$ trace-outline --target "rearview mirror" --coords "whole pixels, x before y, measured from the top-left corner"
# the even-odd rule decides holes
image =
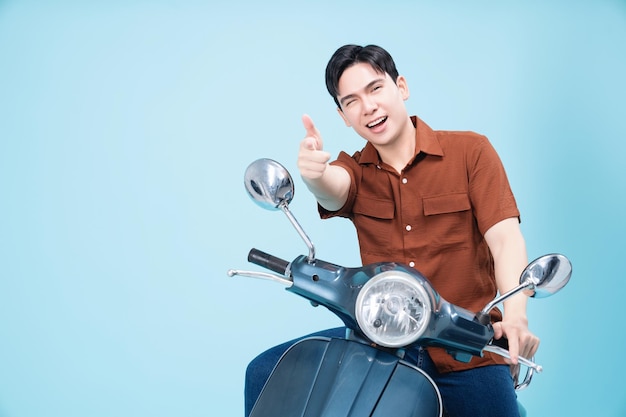
[[[292,201],[294,194],[294,184],[291,176],[287,170],[279,163],[270,159],[263,158],[255,161],[249,165],[244,174],[244,184],[247,191],[254,202],[261,207],[268,210],[280,210],[283,206],[287,206]]]
[[[557,254],[550,254],[538,258],[532,262],[525,268],[520,277],[520,285],[525,287],[524,289],[534,290],[534,294],[530,297],[539,298],[543,298],[554,294],[559,291],[568,283],[572,273],[572,266],[570,260],[563,255]]]
[[[476,319],[483,324],[488,324],[490,320],[489,312],[498,304],[518,293],[527,290],[531,290],[534,292],[530,296],[536,298],[544,298],[554,294],[560,290],[568,283],[572,273],[572,265],[568,258],[560,254],[548,254],[540,257],[531,262],[523,271],[520,277],[519,285],[506,293],[496,298],[485,306],[485,308],[476,314]]]

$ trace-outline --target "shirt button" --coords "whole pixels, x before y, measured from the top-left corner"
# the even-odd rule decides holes
[[[403,178],[402,181],[403,184],[406,184],[408,182],[407,178]]]
[[[411,231],[412,228],[411,225],[406,225],[406,229],[407,231]]]
[[[415,265],[415,262],[411,261],[410,263],[409,261],[409,266],[412,267],[416,266]]]

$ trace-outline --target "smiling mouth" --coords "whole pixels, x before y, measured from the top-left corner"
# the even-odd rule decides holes
[[[368,128],[373,128],[384,123],[387,119],[387,117],[385,116],[380,118],[379,118],[368,124],[367,125]]]

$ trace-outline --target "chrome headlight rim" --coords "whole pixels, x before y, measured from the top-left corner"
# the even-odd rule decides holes
[[[390,270],[379,273],[366,282],[361,289],[356,300],[355,310],[357,322],[364,335],[374,343],[381,346],[389,348],[399,348],[411,345],[423,335],[427,328],[430,321],[432,309],[432,304],[430,294],[420,280],[408,272],[401,270]],[[398,337],[390,338],[372,331],[370,325],[365,318],[365,300],[378,286],[391,283],[392,282],[402,285],[415,295],[421,305],[422,314],[415,329],[403,337]]]

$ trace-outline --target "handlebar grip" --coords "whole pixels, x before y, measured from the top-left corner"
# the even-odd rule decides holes
[[[502,338],[495,340],[497,339],[492,340],[491,344],[495,346],[497,346],[507,350],[509,349],[508,339],[505,337],[500,337]]]
[[[287,270],[289,265],[289,262],[254,248],[252,248],[248,255],[248,261],[282,275],[286,275]]]

